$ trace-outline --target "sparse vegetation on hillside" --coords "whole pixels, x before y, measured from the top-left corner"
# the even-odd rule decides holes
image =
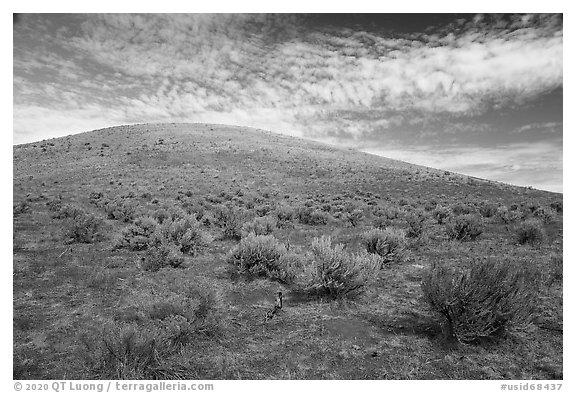
[[[459,175],[255,130],[209,125],[163,124],[118,127],[14,147],[13,285],[13,375],[15,379],[97,379],[101,378],[224,379],[563,379],[563,208],[561,195],[474,179]],[[284,294],[282,308],[269,320],[266,312],[277,308],[277,292]],[[457,341],[445,343],[441,327]]]
[[[291,265],[287,264],[288,260],[284,257],[287,253],[287,248],[271,235],[255,235],[251,233],[247,237],[243,238],[240,242],[229,254],[227,258],[228,262],[236,267],[242,272],[274,278],[287,283],[292,281],[295,273],[291,271]]]

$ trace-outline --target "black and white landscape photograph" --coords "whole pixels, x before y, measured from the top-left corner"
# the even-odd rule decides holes
[[[557,391],[563,377],[563,14],[421,13],[13,13],[12,214],[12,377],[25,384],[26,380],[113,380],[212,381],[233,380],[493,380],[495,392],[507,381],[545,381]]]

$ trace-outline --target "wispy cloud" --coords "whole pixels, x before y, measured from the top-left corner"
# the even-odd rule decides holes
[[[489,16],[454,22],[452,26],[425,32],[396,34],[375,29],[314,23],[314,18],[304,15],[159,15],[107,14],[69,17],[68,23],[45,16],[31,16],[15,35],[14,70],[14,141],[19,142],[34,139],[43,130],[53,135],[88,129],[94,125],[158,121],[224,122],[263,128],[318,139],[329,139],[345,145],[350,140],[411,140],[490,132],[490,125],[475,119],[490,110],[522,106],[563,85],[563,32],[561,15],[520,16],[495,21]],[[520,136],[529,128],[516,127],[506,131]],[[43,125],[35,119],[46,119]]]
[[[527,143],[518,143],[494,147],[436,146],[419,146],[415,148],[396,148],[392,147],[368,148],[362,150],[369,153],[397,159],[436,168],[448,170],[473,176],[526,186],[539,186],[551,191],[562,192],[563,188],[562,168],[562,145],[560,140],[547,142]]]

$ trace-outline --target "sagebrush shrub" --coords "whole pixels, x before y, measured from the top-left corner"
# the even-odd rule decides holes
[[[373,225],[375,228],[382,229],[386,229],[388,226],[390,222],[386,217],[376,217],[374,221],[373,220]]]
[[[164,243],[155,243],[148,247],[145,255],[141,261],[141,268],[147,271],[155,272],[165,267],[179,267],[184,261],[184,255],[176,245]]]
[[[455,215],[465,215],[472,214],[475,212],[473,207],[469,205],[462,203],[456,203],[451,207],[452,211]]]
[[[158,223],[154,218],[147,216],[143,217],[139,217],[134,220],[134,223],[123,229],[120,234],[116,239],[114,243],[114,248],[124,248],[134,251],[144,250],[148,247],[152,237],[159,227]]]
[[[400,217],[402,213],[401,210],[394,206],[379,206],[379,207],[373,210],[373,214],[377,217],[381,217],[386,219],[388,220],[392,220],[396,219]]]
[[[486,202],[482,202],[484,203],[481,203],[478,209],[479,214],[485,218],[489,218],[497,214],[498,209],[498,205],[494,203]]]
[[[68,204],[59,204],[60,209],[55,211],[51,218],[59,219],[74,218],[78,215],[81,215],[85,213],[83,209],[77,206]],[[55,208],[59,205],[56,203]]]
[[[424,228],[425,216],[418,212],[413,213],[408,213],[405,218],[405,219],[408,224],[408,229],[405,236],[412,238],[417,238],[421,237],[424,232]]]
[[[532,213],[534,217],[541,219],[543,223],[547,224],[552,222],[556,214],[556,212],[550,208],[548,207],[544,207],[538,206]]]
[[[274,210],[274,206],[272,204],[268,203],[264,203],[264,204],[255,205],[254,210],[259,217],[263,217],[265,216],[269,213]]]
[[[125,222],[129,222],[133,221],[136,210],[136,206],[134,202],[124,199],[115,199],[110,201],[103,207],[108,216],[108,218]]]
[[[392,228],[386,229],[373,229],[367,232],[362,235],[362,240],[367,252],[373,254],[380,256],[383,264],[402,261],[404,258],[406,246],[406,242],[404,234],[402,231]]]
[[[422,288],[426,300],[433,310],[444,316],[447,336],[464,343],[474,342],[485,338],[497,336],[503,333],[511,326],[524,324],[530,321],[533,315],[536,296],[537,274],[528,266],[504,260],[489,259],[475,261],[468,269],[459,270],[436,263],[425,273],[422,283]]]
[[[281,204],[276,207],[275,212],[279,226],[285,226],[286,223],[291,222],[295,214],[295,209],[291,206],[285,204]]]
[[[516,241],[520,244],[526,244],[526,243],[535,245],[544,242],[546,235],[545,231],[540,221],[536,219],[529,219],[522,222],[517,225],[514,231]]]
[[[353,209],[352,211],[344,213],[342,217],[345,222],[349,224],[353,227],[356,227],[361,221],[364,216],[363,211],[360,209]]]
[[[504,224],[508,224],[513,223],[521,219],[522,215],[521,214],[517,209],[513,210],[508,208],[505,206],[500,206],[497,210],[496,215]]]
[[[451,210],[446,207],[441,206],[437,206],[432,212],[432,216],[436,221],[439,224],[443,224],[451,215]]]
[[[446,232],[449,238],[451,239],[463,241],[475,240],[479,235],[483,233],[483,225],[481,220],[478,216],[470,214],[453,216],[446,224]]]
[[[165,349],[162,345],[159,332],[155,330],[138,328],[134,325],[124,324],[118,326],[105,326],[102,332],[96,338],[84,336],[82,339],[90,356],[86,361],[102,378],[123,379],[154,379],[162,376],[158,372],[161,368],[161,359],[158,354]]]
[[[223,237],[226,239],[231,239],[238,240],[242,237],[241,230],[245,215],[244,210],[230,205],[218,205],[214,212],[214,216],[216,225],[223,229]]]
[[[263,217],[257,217],[250,221],[246,223],[242,226],[241,233],[242,237],[246,237],[251,233],[255,235],[268,235],[272,233],[276,227],[277,223],[273,217],[269,216]]]
[[[310,225],[324,225],[328,223],[330,216],[327,212],[317,209],[310,207],[304,206],[299,208],[297,212],[297,217],[299,222],[303,224]]]
[[[558,213],[562,213],[563,211],[563,202],[561,201],[557,201],[550,203],[550,207]]]
[[[333,299],[345,297],[353,297],[363,292],[371,283],[375,277],[380,267],[380,258],[375,255],[367,253],[350,254],[344,251],[344,247],[341,243],[332,246],[330,237],[322,237],[320,238],[315,238],[312,243],[312,264],[309,268],[309,280],[307,289],[321,296],[327,296]]]
[[[290,281],[294,274],[286,264],[289,260],[286,257],[282,258],[287,252],[286,247],[271,235],[259,236],[250,234],[244,238],[231,250],[227,256],[227,262],[237,267],[240,272],[248,273],[278,279],[285,282]]]
[[[82,243],[91,243],[99,239],[101,235],[100,231],[102,226],[102,220],[91,213],[79,210],[74,217],[67,218],[64,224],[64,234],[68,241]]]
[[[166,220],[171,218],[170,213],[165,209],[161,208],[156,210],[152,213],[152,218],[154,218],[157,222],[161,224],[162,223]]]
[[[211,240],[208,234],[201,228],[201,224],[191,215],[187,215],[182,218],[173,220],[166,220],[158,226],[151,240],[154,243],[169,243],[175,245],[179,251],[190,256],[194,256],[199,252],[206,248],[210,244]]]

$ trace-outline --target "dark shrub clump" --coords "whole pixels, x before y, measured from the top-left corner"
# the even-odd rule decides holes
[[[467,270],[459,270],[436,264],[426,273],[422,282],[422,289],[428,304],[445,318],[445,333],[450,338],[454,338],[463,343],[475,342],[482,339],[500,335],[513,325],[521,325],[530,321],[533,316],[536,292],[533,287],[538,283],[534,271],[525,266],[507,261],[491,259],[476,261]]]
[[[364,245],[368,253],[379,255],[382,259],[382,263],[398,262],[403,260],[406,246],[406,241],[404,235],[404,233],[399,230],[391,228],[382,230],[380,229],[373,229],[365,233],[362,237]]]
[[[298,209],[297,214],[298,221],[303,224],[312,225],[324,225],[328,223],[330,217],[329,213],[325,212],[321,210],[312,208],[313,207],[307,207],[305,206]]]
[[[546,235],[543,227],[540,221],[536,219],[530,219],[520,223],[515,229],[515,236],[517,243],[522,244],[537,244],[542,243],[545,239]]]
[[[474,240],[483,232],[483,226],[481,220],[478,216],[469,214],[452,217],[446,225],[446,231],[449,238],[451,239],[463,241]]]
[[[408,225],[408,229],[405,235],[410,238],[417,238],[421,237],[424,232],[424,226],[425,216],[419,212],[412,213],[408,213],[405,218]]]

